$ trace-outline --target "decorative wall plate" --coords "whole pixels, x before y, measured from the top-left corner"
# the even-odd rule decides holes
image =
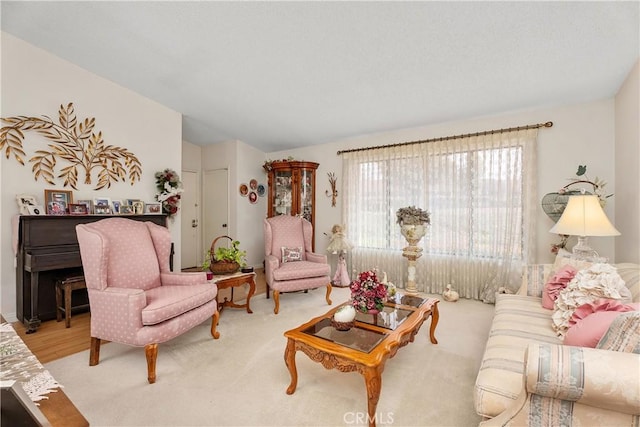
[[[257,202],[258,196],[256,192],[252,191],[249,194],[249,200],[251,204],[255,204]]]
[[[257,187],[257,192],[258,196],[263,197],[266,193],[266,189],[264,185],[263,184],[259,184]]]
[[[258,186],[258,183],[256,179],[251,179],[249,185],[252,190],[256,190]]]
[[[239,188],[240,195],[243,196],[247,196],[249,190],[247,185],[245,184],[241,184]]]

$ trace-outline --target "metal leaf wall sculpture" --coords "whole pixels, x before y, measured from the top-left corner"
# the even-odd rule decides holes
[[[23,146],[26,131],[35,131],[52,142],[47,144],[48,150],[37,150],[28,162],[33,163],[32,170],[36,181],[41,178],[54,186],[55,170],[58,161],[63,160],[70,164],[60,168],[57,177],[64,180],[63,185],[77,189],[79,171],[84,171],[84,184],[92,184],[92,169],[98,169],[98,179],[95,191],[110,187],[113,182],[129,180],[132,185],[141,178],[141,163],[134,154],[123,148],[105,144],[101,131],[94,133],[95,118],[87,118],[83,121],[78,122],[72,102],[65,106],[60,104],[58,124],[47,116],[37,117],[18,116],[0,119],[8,125],[0,128],[0,152],[4,149],[7,160],[12,155],[20,164],[24,165],[25,152]]]

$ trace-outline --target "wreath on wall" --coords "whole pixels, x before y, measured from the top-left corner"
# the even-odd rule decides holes
[[[181,197],[180,195],[183,191],[182,185],[178,173],[171,169],[166,169],[163,171],[155,173],[156,182],[156,186],[159,192],[156,196],[156,200],[162,203],[162,208],[164,213],[165,213],[170,217],[178,213]]]

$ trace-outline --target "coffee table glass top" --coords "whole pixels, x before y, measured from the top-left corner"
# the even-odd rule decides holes
[[[349,348],[368,353],[386,337],[385,333],[372,330],[356,325],[347,331],[338,331],[331,324],[330,318],[324,318],[301,332],[315,336]],[[363,323],[394,331],[416,310],[428,299],[416,296],[406,295],[398,292],[393,299],[386,302],[382,311],[376,314],[363,313],[357,312],[355,320],[359,323]]]
[[[303,332],[341,345],[352,349],[368,353],[376,347],[386,336],[384,333],[367,329],[360,328],[356,325],[347,331],[338,331],[332,326],[330,318],[323,318],[318,322],[303,331]]]

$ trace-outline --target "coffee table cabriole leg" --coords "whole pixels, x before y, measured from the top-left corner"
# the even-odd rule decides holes
[[[290,373],[291,378],[291,382],[289,386],[286,391],[287,394],[290,395],[294,393],[296,389],[297,385],[297,371],[295,361],[296,352],[295,343],[294,339],[288,338],[287,344],[284,357],[286,365]]]
[[[376,367],[367,367],[362,370],[362,374],[363,374],[367,391],[368,411],[368,422],[370,427],[376,427],[376,412],[381,390],[382,372],[384,368],[384,362]]]
[[[438,342],[435,336],[435,330],[437,326],[439,319],[438,302],[440,301],[436,301],[433,305],[431,311],[431,318],[430,333],[430,339],[433,344],[437,344]]]

